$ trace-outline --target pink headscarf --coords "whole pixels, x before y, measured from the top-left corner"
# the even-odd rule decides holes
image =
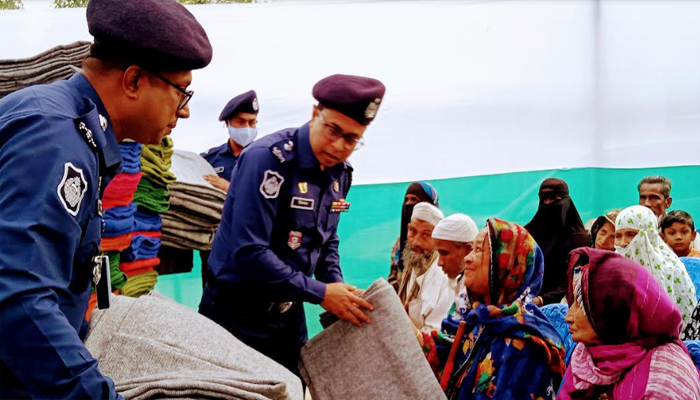
[[[565,400],[592,398],[613,388],[614,398],[637,400],[643,398],[649,377],[651,359],[657,347],[673,341],[685,349],[679,339],[682,323],[680,311],[650,273],[643,267],[634,261],[612,252],[582,247],[572,252],[569,270],[569,288],[567,297],[570,306],[574,300],[580,302],[590,323],[603,344],[597,345],[578,344],[575,350],[561,390],[557,398]]]

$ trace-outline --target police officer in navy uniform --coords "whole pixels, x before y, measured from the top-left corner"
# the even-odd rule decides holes
[[[258,140],[243,151],[233,173],[223,212],[221,224],[216,234],[209,263],[213,278],[207,283],[200,306],[200,312],[221,325],[245,343],[280,363],[298,375],[299,351],[308,338],[303,302],[319,304],[332,313],[359,326],[370,321],[363,309],[372,309],[371,304],[359,297],[357,289],[343,282],[338,251],[339,239],[336,232],[341,212],[349,208],[346,199],[351,183],[352,166],[345,160],[362,143],[365,130],[375,116],[385,91],[384,85],[377,80],[360,76],[334,75],[317,82],[312,91],[319,105],[314,106],[311,121],[301,127],[279,131]]]
[[[222,110],[219,117],[219,121],[223,121],[229,135],[229,140],[220,146],[211,149],[201,154],[214,168],[216,175],[210,174],[204,175],[204,179],[217,188],[227,192],[231,175],[241,152],[246,147],[254,141],[257,135],[257,116],[259,112],[259,103],[255,90],[250,90],[231,99]],[[207,261],[210,251],[200,251],[202,284],[205,287],[210,275]]]
[[[255,90],[250,90],[231,99],[225,106],[219,116],[219,121],[223,121],[230,138],[222,145],[211,149],[201,154],[214,168],[216,175],[204,175],[205,179],[214,186],[226,192],[228,191],[231,174],[241,152],[254,141],[257,135],[257,118],[259,111],[259,104]]]
[[[109,179],[119,167],[121,159],[118,143],[127,138],[143,143],[157,143],[174,128],[178,120],[189,116],[187,102],[193,93],[185,88],[191,83],[191,70],[206,66],[212,58],[211,45],[202,27],[184,7],[172,0],[90,0],[87,9],[88,28],[95,40],[80,72],[68,80],[28,88],[8,95],[0,103],[0,398],[50,398],[119,399],[112,380],[100,373],[97,362],[82,344],[87,326],[85,318],[91,286],[97,284],[100,307],[106,307],[109,299],[108,271],[99,253],[102,225],[100,196]]]

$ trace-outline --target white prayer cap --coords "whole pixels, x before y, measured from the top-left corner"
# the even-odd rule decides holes
[[[438,239],[465,243],[474,241],[478,233],[478,229],[474,221],[468,216],[464,214],[458,213],[449,216],[445,218],[436,225],[433,231],[432,236],[433,239]]]
[[[440,209],[427,202],[422,202],[415,205],[413,211],[411,219],[415,219],[422,220],[429,223],[434,226],[438,224],[444,217],[444,215]]]

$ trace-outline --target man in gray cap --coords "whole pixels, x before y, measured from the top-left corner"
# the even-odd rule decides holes
[[[99,253],[102,218],[101,194],[111,177],[118,171],[121,160],[119,142],[125,139],[156,144],[175,127],[179,119],[189,117],[188,102],[194,93],[187,88],[192,78],[191,70],[205,67],[211,61],[212,49],[204,30],[186,8],[172,0],[90,0],[87,9],[88,28],[94,39],[90,54],[83,64],[83,70],[67,80],[20,90],[0,100],[0,260],[0,398],[53,398],[110,399],[121,398],[115,390],[113,381],[100,373],[97,362],[86,349],[82,340],[86,332],[85,318],[91,286],[96,285],[99,308],[109,307],[109,261]]]
[[[359,296],[355,288],[344,283],[340,267],[337,229],[341,212],[348,211],[349,203],[345,200],[351,185],[352,166],[345,160],[361,145],[367,127],[374,118],[385,91],[384,85],[377,80],[360,76],[334,75],[320,81],[314,86],[313,95],[319,103],[313,107],[311,121],[298,128],[286,129],[257,140],[240,155],[225,202],[221,224],[214,239],[209,264],[212,275],[205,288],[199,310],[203,314],[221,325],[245,343],[273,359],[298,375],[299,351],[308,338],[303,302],[316,303],[341,318],[358,325],[370,321],[362,309],[372,308],[370,304]]]

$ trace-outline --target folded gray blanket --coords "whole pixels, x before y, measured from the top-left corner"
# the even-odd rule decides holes
[[[184,231],[175,230],[164,233],[161,237],[161,244],[181,249],[211,250],[211,245],[213,241],[214,233],[207,234],[198,232]]]
[[[303,396],[300,380],[285,368],[244,344],[214,322],[187,308],[154,292],[136,299],[123,296],[113,297],[111,308],[104,310],[95,310],[92,315],[89,332],[85,342],[88,349],[99,361],[99,370],[114,380],[117,391],[127,399],[176,398],[238,399],[255,400],[301,400]]]
[[[222,203],[225,201],[226,193],[218,189],[206,187],[201,185],[178,181],[176,181],[169,186],[169,189],[186,194],[213,201],[218,201]]]
[[[373,323],[359,328],[345,321],[337,321],[309,341],[301,350],[300,370],[314,400],[377,399],[386,400],[423,399],[428,400],[446,398],[413,333],[409,320],[399,299],[391,285],[381,278],[371,285],[363,295],[375,308],[369,315]]]
[[[82,61],[89,52],[90,42],[75,42],[71,44],[57,46],[31,58],[6,60],[0,60],[0,98],[20,89],[37,84],[45,84],[69,77],[75,73],[74,67],[81,67]]]
[[[178,215],[170,212],[170,209],[168,212],[162,215],[162,223],[163,231],[174,231],[178,230],[213,234],[219,226],[217,225],[211,225],[207,226],[197,225],[193,224],[178,217]]]
[[[161,237],[161,241],[162,245],[184,250],[192,250],[194,249],[202,251],[206,251],[211,250],[211,244],[207,244],[202,241],[197,241],[187,238],[188,235],[181,234],[177,232],[172,233],[174,234],[165,234]],[[213,236],[212,236],[210,241],[213,240]]]
[[[188,213],[203,218],[208,218],[212,221],[220,221],[223,208],[223,202],[205,200],[176,191],[170,190],[170,199],[169,201],[172,208],[174,208],[176,213]]]
[[[75,58],[87,54],[90,48],[91,42],[85,41],[77,41],[69,44],[56,46],[41,53],[31,57],[19,59],[12,59],[0,60],[0,72],[3,72],[7,70],[13,70],[19,66],[40,64],[49,61],[58,57],[64,57]]]
[[[211,228],[215,231],[218,227],[220,222],[219,220],[215,221],[208,217],[201,217],[188,213],[180,211],[177,207],[171,207],[169,210],[162,214],[163,218],[167,218],[172,221],[181,223],[186,224],[195,228]]]

